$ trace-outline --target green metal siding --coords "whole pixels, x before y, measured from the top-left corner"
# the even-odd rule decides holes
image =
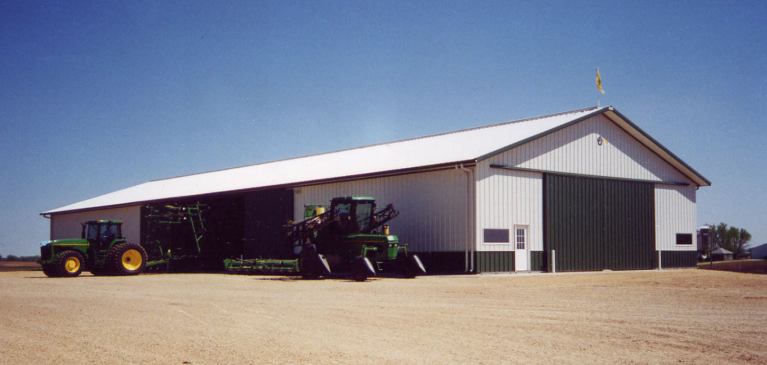
[[[429,274],[463,273],[465,271],[466,259],[466,252],[414,252],[420,258]],[[514,251],[500,251],[496,252],[474,252],[474,265],[476,273],[503,272],[511,272],[515,271],[515,260]],[[542,252],[532,252],[539,254],[540,260],[542,260]]]
[[[515,270],[514,265],[515,262],[514,251],[500,251],[496,252],[476,252],[476,269],[477,273],[490,272],[512,272]]]
[[[653,265],[653,257],[655,250],[654,184],[649,183],[605,180],[605,187],[603,204],[604,210],[604,220],[605,268],[616,270],[639,269],[651,269]]]
[[[604,183],[602,179],[583,178],[546,174],[544,178],[544,200],[544,250],[547,254],[547,267],[551,272],[552,264],[551,250],[555,251],[556,271],[590,271],[603,269],[603,253],[601,197]]]
[[[413,254],[417,254],[424,265],[428,274],[465,273],[466,265],[466,252],[412,252]]]
[[[697,251],[661,251],[661,268],[678,268],[697,267]],[[655,258],[653,261],[653,267],[658,268],[657,257],[658,254],[656,250],[655,254]]]
[[[544,248],[547,270],[551,271],[551,251],[556,250],[556,271],[590,271],[608,269],[618,270],[629,269],[651,269],[653,265],[654,240],[654,187],[651,183],[579,177],[551,174],[544,174]]]
[[[545,260],[545,256],[544,252],[538,251],[531,251],[530,254],[530,271],[546,271]]]

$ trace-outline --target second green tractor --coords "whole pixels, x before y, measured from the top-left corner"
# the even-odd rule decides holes
[[[116,220],[99,220],[82,223],[81,239],[64,239],[45,242],[41,245],[41,257],[40,262],[44,273],[49,277],[78,277],[82,271],[90,271],[94,276],[113,275],[137,275],[144,271],[147,263],[147,255],[144,249],[139,244],[127,242],[122,235],[122,221]]]

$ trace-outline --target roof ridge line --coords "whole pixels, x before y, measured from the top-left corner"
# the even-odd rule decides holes
[[[489,128],[516,123],[518,123],[564,115],[600,109],[599,107],[589,107],[539,116],[515,120],[475,127],[417,137],[408,138],[400,140],[385,142],[362,146],[302,156],[282,159],[246,165],[188,174],[165,178],[151,180],[147,182],[156,182],[186,177],[206,174],[249,167],[300,159],[356,150],[373,147],[393,144],[453,134]]]

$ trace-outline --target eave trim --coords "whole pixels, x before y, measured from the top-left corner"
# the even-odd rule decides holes
[[[458,165],[462,165],[465,167],[472,167],[476,165],[477,160],[463,160],[433,165],[365,174],[344,176],[332,178],[306,181],[276,185],[263,186],[251,188],[207,193],[202,194],[186,195],[128,202],[116,204],[53,212],[49,211],[38,214],[44,216],[52,216],[62,214],[68,214],[95,210],[120,208],[134,206],[139,206],[153,202],[165,202],[180,199],[200,198],[218,195],[226,195],[276,189],[287,189],[304,187],[308,186],[357,180],[362,180],[403,175],[418,173],[422,173],[454,169]]]
[[[541,173],[546,174],[570,176],[576,177],[593,178],[605,179],[632,182],[637,182],[659,184],[664,185],[685,186],[689,186],[690,184],[686,182],[663,181],[649,180],[637,179],[614,177],[598,175],[594,175],[571,173],[533,169],[516,167],[493,164],[490,164],[491,168],[517,171]]]
[[[678,162],[691,173],[705,184],[699,184],[702,186],[710,186],[712,185],[711,181],[710,181],[681,159],[673,153],[647,133],[640,128],[616,109],[609,106],[609,111],[615,114],[624,121],[630,126],[671,157],[673,159]],[[682,172],[686,176],[690,177],[689,174]],[[667,163],[670,161],[666,161]]]

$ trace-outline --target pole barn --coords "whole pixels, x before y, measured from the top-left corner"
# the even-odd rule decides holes
[[[146,239],[146,205],[197,202],[210,206],[207,228],[219,251],[229,257],[291,254],[279,238],[280,228],[288,220],[302,220],[304,205],[327,204],[333,196],[372,195],[380,204],[393,204],[402,214],[390,224],[392,233],[421,257],[430,272],[472,272],[575,271],[645,269],[696,266],[696,190],[711,183],[613,107],[584,109],[346,150],[160,180],[156,180],[41,213],[51,221],[51,239],[79,237],[80,222],[99,219],[118,219],[124,221],[124,232],[129,241],[144,243]]]

